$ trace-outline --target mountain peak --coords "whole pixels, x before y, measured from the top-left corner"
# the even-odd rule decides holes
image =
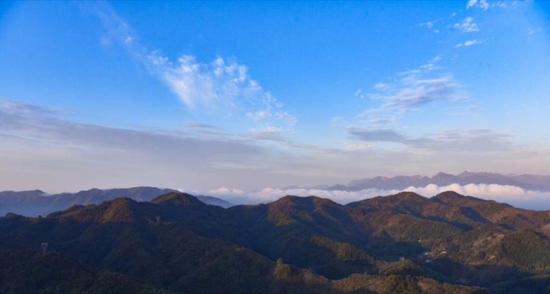
[[[99,205],[75,205],[70,208],[63,211],[55,212],[48,215],[49,217],[71,219],[81,222],[115,223],[132,223],[136,222],[138,213],[138,207],[139,203],[129,198],[119,198],[105,202]]]
[[[455,198],[460,198],[465,197],[464,195],[460,194],[457,192],[449,190],[450,191],[445,191],[440,193],[433,197],[442,198],[446,198],[450,199]]]
[[[412,192],[401,192],[396,194],[387,196],[381,196],[360,201],[348,204],[348,206],[352,207],[365,209],[386,210],[388,209],[401,211],[409,213],[417,213],[423,209],[421,208],[431,203],[431,200],[416,193]]]
[[[447,173],[443,172],[439,172],[432,177],[434,178],[442,178],[453,177],[454,175]]]
[[[440,193],[433,197],[432,198],[432,199],[447,203],[452,202],[477,201],[485,201],[474,197],[462,195],[454,191],[445,191]]]
[[[493,200],[488,200],[480,199],[475,197],[463,195],[453,191],[447,191],[440,193],[431,199],[442,202],[448,204],[464,206],[477,206],[481,205],[494,207],[505,208],[509,208],[513,207],[504,203],[499,203]]]
[[[176,206],[202,206],[207,205],[192,195],[186,193],[178,192],[170,192],[159,196],[150,201],[156,204],[168,204]]]
[[[19,195],[23,195],[27,197],[45,196],[47,193],[41,190],[37,189],[33,190],[19,191],[0,191],[0,196],[7,197],[16,197]]]
[[[458,176],[460,177],[464,177],[476,175],[479,173],[468,171],[463,171],[463,172],[457,175]]]
[[[25,191],[31,193],[38,195],[46,195],[47,193],[39,189],[33,189],[35,190]]]
[[[276,206],[283,206],[306,207],[315,207],[325,205],[333,205],[331,204],[339,205],[329,199],[323,198],[316,196],[302,196],[286,195],[271,203]]]
[[[429,201],[429,199],[414,192],[407,191],[403,191],[393,195],[389,196],[392,200],[392,201],[399,200],[397,201],[416,202],[422,202]]]
[[[101,217],[101,222],[110,223],[119,223],[123,222],[128,223],[132,223],[136,221],[135,205],[137,202],[131,199],[127,198],[118,198],[112,201],[107,202],[108,206],[106,210]]]
[[[395,194],[394,196],[402,198],[426,198],[414,192],[410,191],[405,191]]]

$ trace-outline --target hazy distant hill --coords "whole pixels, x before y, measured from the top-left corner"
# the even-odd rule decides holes
[[[527,190],[541,191],[545,192],[550,191],[550,176],[532,175],[527,174],[521,175],[504,175],[495,173],[477,172],[465,172],[455,175],[444,173],[439,173],[431,177],[417,175],[413,176],[378,177],[355,180],[347,184],[342,184],[327,186],[321,186],[321,188],[332,190],[359,191],[365,189],[378,189],[391,190],[395,189],[400,190],[410,187],[423,187],[430,184],[435,184],[440,186],[444,186],[452,184],[459,184],[463,185],[470,184],[490,184],[511,185],[523,188]]]
[[[428,199],[409,192],[341,205],[324,198],[287,196],[268,204],[234,206],[226,209],[206,204],[189,194],[170,192],[147,202],[140,202],[127,198],[119,198],[96,205],[79,205],[39,218],[28,218],[11,214],[0,219],[0,293],[104,293],[110,291],[121,293],[542,293],[550,292],[550,212],[522,210],[503,204],[447,192]],[[48,243],[46,254],[40,253],[43,241]]]
[[[153,187],[132,187],[134,188],[111,189],[102,190],[98,189],[92,189],[75,193],[65,193],[49,195],[40,190],[24,191],[8,191],[0,192],[0,216],[10,212],[23,215],[30,216],[46,215],[52,212],[65,209],[75,205],[97,204],[117,198],[126,197],[138,201],[149,201],[160,195],[174,191],[169,189],[161,189]],[[209,196],[197,196],[198,199],[208,204],[227,207],[233,204],[218,198]]]

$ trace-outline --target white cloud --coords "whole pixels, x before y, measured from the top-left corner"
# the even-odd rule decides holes
[[[519,187],[511,185],[487,184],[476,184],[472,183],[467,185],[454,184],[443,186],[439,186],[434,184],[430,184],[423,187],[409,187],[402,190],[366,189],[358,191],[331,190],[308,188],[286,188],[288,189],[268,187],[255,192],[245,193],[231,193],[226,195],[246,197],[246,201],[250,203],[265,203],[274,201],[284,196],[289,195],[306,197],[307,196],[316,196],[330,199],[341,204],[367,199],[380,196],[392,195],[403,191],[407,191],[416,193],[426,197],[432,197],[440,193],[448,191],[453,191],[463,195],[472,196],[488,200],[509,203],[523,207],[535,208],[537,203],[546,203],[550,198],[550,194],[534,191],[525,190]]]
[[[355,128],[379,128],[396,127],[400,121],[407,113],[421,110],[435,103],[451,103],[455,105],[470,105],[469,96],[460,83],[450,74],[444,71],[440,64],[442,57],[436,56],[426,63],[412,69],[399,72],[390,79],[380,81],[374,84],[370,92],[359,89],[354,92],[355,97],[369,101],[370,106],[354,117],[349,118],[339,117],[333,117],[330,122],[331,127],[350,129]]]
[[[43,189],[67,190],[71,187],[78,189],[96,186],[109,187],[125,185],[150,185],[167,187],[182,184],[200,186],[223,180],[234,173],[230,171],[221,171],[215,168],[215,164],[229,162],[243,164],[252,164],[264,159],[270,151],[248,138],[232,136],[194,134],[156,130],[144,130],[108,127],[71,121],[62,118],[56,112],[36,106],[11,102],[0,103],[0,153],[4,155],[0,159],[0,166],[18,166],[14,169],[0,169],[0,187],[39,187]]]
[[[147,64],[180,99],[186,106],[192,109],[199,108],[215,108],[222,111],[244,112],[246,116],[255,122],[267,123],[290,126],[296,123],[295,117],[283,110],[283,105],[256,81],[250,77],[247,67],[234,61],[218,57],[209,63],[198,62],[194,56],[186,55],[180,57],[176,63],[170,61],[165,57],[156,53],[152,53],[147,56]]]
[[[235,62],[226,62],[223,58],[219,57],[209,64],[205,64],[197,62],[194,56],[186,55],[179,57],[176,63],[172,63],[166,58],[155,53],[147,55],[149,63],[169,87],[182,101],[188,108],[205,107],[221,104],[225,106],[235,105],[235,99],[245,96],[253,95],[257,94],[262,95],[262,89],[258,86],[256,82],[248,77],[247,68]]]
[[[550,193],[536,191],[526,190],[520,187],[512,185],[486,184],[470,184],[465,184],[467,185],[453,184],[446,186],[440,186],[433,184],[428,185],[424,187],[410,187],[403,190],[414,192],[422,195],[433,196],[446,191],[453,191],[463,195],[472,196],[483,199],[507,203],[518,207],[532,209],[550,209],[550,206],[548,202],[550,199]]]
[[[238,190],[251,191],[267,199],[270,191],[273,197],[286,194],[323,195],[345,202],[369,196],[391,194],[390,191],[339,192],[318,190],[262,190],[263,186],[280,187],[291,185],[308,185],[349,181],[349,175],[375,176],[381,173],[400,174],[435,173],[440,170],[488,169],[495,170],[542,172],[547,170],[550,155],[549,151],[532,151],[509,142],[508,137],[487,130],[449,131],[431,136],[424,142],[418,137],[384,135],[373,139],[398,140],[417,147],[404,150],[383,150],[370,146],[371,142],[360,140],[342,147],[301,146],[284,148],[273,148],[248,135],[244,137],[219,134],[213,126],[194,123],[187,125],[191,133],[114,128],[71,121],[62,118],[62,113],[36,106],[10,102],[0,103],[0,168],[0,179],[1,190],[12,189],[17,190],[39,188],[52,192],[87,189],[93,187],[106,188],[143,185],[166,187],[184,187],[201,191],[209,191],[220,185],[227,187],[225,193],[240,194]],[[277,132],[275,128],[259,128],[258,131]]]
[[[468,9],[473,8],[477,8],[481,9],[485,11],[489,9],[490,7],[490,5],[488,1],[486,0],[468,0],[466,7]]]
[[[453,102],[465,100],[466,96],[462,90],[460,84],[449,74],[443,74],[438,72],[441,68],[438,63],[442,58],[436,57],[429,62],[415,69],[405,71],[398,74],[395,81],[376,83],[373,88],[374,92],[366,97],[376,102],[380,102],[379,106],[373,108],[369,108],[360,115],[360,121],[369,125],[375,123],[396,121],[404,114],[408,112],[422,107],[431,103],[440,101]]]
[[[498,198],[506,198],[526,195],[527,191],[520,187],[511,185],[487,184],[475,184],[473,183],[464,185],[456,184],[457,183],[445,186],[439,186],[434,184],[430,184],[424,187],[409,187],[403,190],[405,191],[409,191],[424,195],[433,196],[446,191],[453,191],[463,195],[482,197]]]
[[[372,148],[371,144],[368,142],[348,142],[344,147],[345,150],[352,151],[363,151]]]
[[[474,39],[475,40],[467,40],[461,43],[459,43],[454,46],[457,48],[462,48],[469,47],[477,45],[482,44],[482,41]]]
[[[419,26],[427,29],[433,32],[434,33],[438,33],[441,31],[437,28],[436,27],[436,23],[440,22],[438,21],[440,20],[431,20],[433,21],[428,21],[420,23],[419,22]]]
[[[259,111],[250,112],[246,113],[246,116],[253,120],[260,121],[261,121],[267,118],[271,115],[269,112],[263,110],[259,110]]]
[[[395,88],[393,93],[379,97],[386,101],[385,107],[400,111],[407,111],[435,101],[448,100],[452,100],[456,98],[453,92],[457,85],[454,82],[452,76],[441,76],[434,78],[423,78],[411,77],[408,79],[402,81],[402,85]]]
[[[453,27],[458,30],[469,33],[475,32],[479,32],[479,27],[475,21],[473,17],[467,17],[462,21],[454,24]]]
[[[372,87],[376,90],[379,91],[385,91],[389,89],[389,85],[385,83],[381,82],[379,82],[377,83]]]
[[[263,88],[260,83],[251,77],[248,67],[239,63],[235,60],[218,56],[209,62],[198,60],[194,55],[182,55],[173,61],[158,50],[153,50],[142,45],[129,25],[106,3],[97,4],[95,11],[100,18],[105,29],[108,38],[124,47],[130,55],[143,64],[170,89],[188,109],[195,110],[206,109],[217,112],[242,114],[253,122],[260,123],[276,124],[280,126],[293,126],[297,121],[294,116],[284,110],[283,104],[268,91]]]
[[[361,99],[365,99],[367,98],[365,94],[362,89],[358,89],[354,92],[354,96],[356,96],[356,97]]]
[[[518,0],[510,1],[498,1],[490,2],[487,0],[469,0],[466,4],[466,9],[475,8],[482,9],[480,10],[486,11],[492,8],[507,8],[511,6],[514,6],[518,4]]]
[[[419,24],[421,25],[419,26],[423,26],[429,29],[432,29],[434,25],[434,22],[430,21],[428,21],[424,23]]]
[[[210,190],[209,189],[208,194],[214,196],[238,196],[243,195],[246,193],[244,191],[236,188],[221,187],[216,189]]]
[[[537,27],[535,28],[532,27],[528,28],[527,32],[527,36],[531,37],[542,32],[542,31],[541,27]]]
[[[31,139],[53,145],[93,150],[109,149],[140,153],[146,156],[165,158],[172,156],[179,159],[185,159],[197,163],[202,159],[225,158],[229,155],[249,155],[256,152],[261,152],[259,147],[248,141],[237,137],[231,138],[222,136],[210,137],[199,137],[184,133],[180,133],[116,128],[70,121],[61,118],[57,112],[37,106],[12,102],[1,102],[0,107],[0,135],[9,135],[17,137]]]
[[[495,132],[491,130],[487,129],[449,130],[434,134],[436,135],[412,138],[391,129],[368,129],[352,128],[348,130],[351,136],[364,142],[372,143],[383,142],[396,143],[415,148],[435,151],[450,150],[457,152],[462,152],[466,150],[469,152],[491,152],[503,150],[507,150],[514,146],[510,141],[512,137],[508,135]]]
[[[373,189],[364,190],[355,192],[355,191],[328,190],[318,189],[296,188],[286,189],[267,187],[259,191],[250,193],[249,194],[250,200],[248,201],[255,202],[264,203],[273,201],[287,195],[300,196],[316,196],[330,199],[336,202],[345,203],[369,198],[381,195],[387,195],[388,191]]]
[[[480,9],[484,11],[486,11],[493,8],[501,8],[503,9],[516,6],[520,1],[515,0],[513,1],[498,1],[490,2],[487,0],[468,0],[466,6],[467,9],[475,8]]]
[[[281,110],[282,104],[268,92],[264,90],[260,84],[250,77],[247,67],[234,61],[218,57],[209,63],[198,62],[194,56],[188,55],[181,56],[175,63],[170,61],[165,57],[156,53],[152,53],[146,56],[148,64],[188,108],[207,107],[239,108],[252,109],[249,113],[262,114],[253,116],[254,120],[263,120],[275,117]]]
[[[272,107],[267,107],[266,109],[248,112],[245,114],[247,118],[257,122],[265,122],[274,119],[277,121],[285,122],[284,123],[289,126],[293,126],[297,123],[297,118],[287,112],[283,111],[273,111]]]
[[[257,140],[274,141],[284,141],[284,139],[282,135],[282,129],[275,127],[271,126],[267,126],[267,127],[260,129],[253,129],[251,132],[251,137]]]

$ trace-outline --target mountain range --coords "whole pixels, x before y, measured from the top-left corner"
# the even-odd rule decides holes
[[[164,189],[152,187],[135,187],[131,188],[109,189],[104,190],[98,189],[93,189],[82,191],[75,193],[63,193],[50,195],[40,190],[22,191],[6,191],[0,192],[0,216],[10,212],[27,216],[31,216],[46,215],[52,212],[66,209],[74,205],[80,205],[97,204],[120,197],[126,197],[138,201],[149,201],[160,195],[175,191],[170,189]],[[208,204],[217,205],[223,207],[230,207],[232,204],[224,200],[210,196],[196,196],[196,198]]]
[[[440,186],[445,186],[453,184],[467,185],[468,184],[488,184],[509,185],[519,187],[528,190],[544,192],[550,191],[550,176],[525,174],[519,175],[505,175],[496,173],[480,172],[470,172],[466,171],[455,175],[441,172],[431,176],[423,176],[417,175],[411,176],[377,177],[354,180],[346,184],[342,184],[319,186],[315,187],[329,190],[358,191],[368,189],[397,190],[402,190],[411,187],[423,187],[432,184]]]
[[[470,172],[466,171],[455,175],[441,172],[431,176],[404,176],[384,177],[380,176],[350,181],[348,184],[320,185],[311,188],[332,191],[347,191],[354,192],[371,189],[383,191],[398,191],[413,187],[424,187],[431,184],[443,187],[453,184],[465,185],[472,184],[492,184],[514,186],[529,191],[550,192],[550,176],[525,174],[521,175],[505,175],[496,173],[480,172]],[[175,191],[176,190],[151,187],[134,187],[130,188],[106,189],[93,189],[72,193],[48,194],[40,190],[20,191],[0,191],[0,216],[10,212],[27,216],[47,215],[52,212],[62,210],[74,205],[97,204],[120,197],[126,197],[138,201],[149,201],[162,194]],[[226,200],[211,196],[197,195],[196,197],[203,202],[227,208],[234,204]],[[547,204],[541,206],[537,203],[524,203],[518,200],[515,204],[524,207],[534,209],[547,209]],[[236,196],[235,203],[248,203],[251,199],[241,199]]]
[[[550,211],[533,211],[515,208],[509,205],[448,192],[429,198],[410,192],[368,199],[343,205],[324,198],[287,196],[270,203],[257,205],[239,205],[226,208],[207,204],[192,195],[170,191],[147,201],[138,201],[128,198],[118,198],[98,204],[78,205],[41,217],[25,217],[11,213],[0,219],[0,293],[550,293]]]

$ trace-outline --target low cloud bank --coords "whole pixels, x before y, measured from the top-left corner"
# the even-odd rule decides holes
[[[336,202],[343,204],[370,198],[395,194],[404,191],[414,192],[426,197],[432,197],[442,192],[449,191],[454,191],[461,194],[499,202],[504,202],[522,208],[535,209],[539,210],[550,209],[550,193],[526,190],[520,187],[512,185],[488,184],[472,184],[463,185],[457,184],[442,186],[434,184],[430,184],[423,187],[409,187],[402,190],[366,189],[358,191],[331,190],[300,188],[278,188],[266,187],[261,190],[247,193],[239,189],[222,187],[218,189],[209,191],[209,195],[230,199],[236,203],[265,203],[273,201],[285,195],[306,196],[317,196],[330,199]]]

